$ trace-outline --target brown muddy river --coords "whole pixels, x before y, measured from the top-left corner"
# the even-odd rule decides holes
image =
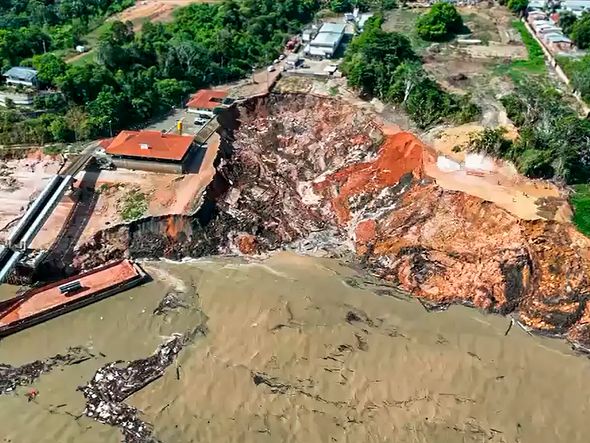
[[[187,263],[144,263],[155,280],[143,286],[4,339],[0,343],[0,363],[19,365],[67,351],[70,346],[84,346],[96,356],[79,364],[54,368],[31,384],[40,394],[32,401],[26,401],[27,386],[0,396],[0,441],[17,443],[42,442],[120,442],[122,432],[81,415],[86,401],[76,388],[91,379],[98,368],[116,360],[133,360],[149,355],[174,332],[184,332],[204,323],[209,331],[184,349],[165,375],[125,401],[143,412],[141,418],[154,425],[154,436],[163,443],[202,442],[387,442],[405,443],[500,442],[585,442],[590,432],[590,360],[574,354],[563,341],[531,336],[515,325],[505,337],[509,319],[458,306],[441,313],[427,313],[421,304],[388,287],[372,284],[363,276],[334,261],[280,254],[260,263],[225,259],[204,260]],[[180,292],[186,308],[177,308],[159,316],[152,312],[168,292]],[[14,289],[2,287],[2,298]]]

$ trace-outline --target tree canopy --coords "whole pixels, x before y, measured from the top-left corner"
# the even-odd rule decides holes
[[[573,42],[581,49],[587,49],[590,45],[590,13],[586,12],[572,25],[572,27],[569,35]]]
[[[419,127],[425,128],[446,118],[462,122],[471,121],[479,112],[478,108],[470,102],[469,97],[459,97],[443,91],[436,82],[431,79],[422,68],[420,60],[413,50],[407,37],[398,33],[389,33],[381,30],[382,18],[377,16],[368,21],[362,34],[349,45],[341,69],[346,75],[350,86],[389,102],[401,104]]]
[[[457,33],[460,33],[463,28],[463,21],[455,6],[449,3],[441,1],[434,4],[429,11],[421,15],[416,22],[416,29],[420,38],[429,41],[443,41],[447,40]]]
[[[88,32],[88,26],[94,19],[114,13],[134,4],[132,0],[0,0],[0,68],[5,68],[11,65],[18,64],[20,60],[56,49],[72,48],[79,42],[82,35]]]
[[[484,151],[490,154],[511,160],[523,174],[534,177],[545,178],[555,178],[567,183],[584,183],[590,179],[590,122],[579,117],[563,100],[560,94],[551,87],[527,84],[518,86],[517,91],[502,98],[508,116],[519,129],[519,137],[514,143],[498,142],[498,134],[485,134],[487,138],[474,140],[470,148]],[[493,143],[480,143],[492,139],[497,141]]]
[[[577,20],[577,16],[573,12],[569,11],[563,11],[559,13],[559,25],[563,30],[566,35],[570,35],[574,25]]]
[[[525,12],[528,6],[528,0],[508,0],[507,5],[507,6],[513,13],[517,14],[521,14]]]
[[[320,0],[224,0],[217,3],[196,3],[176,11],[173,22],[167,23],[145,23],[140,33],[134,33],[131,24],[113,21],[99,40],[95,60],[82,64],[65,64],[53,54],[43,54],[39,41],[31,37],[26,44],[35,45],[35,51],[14,51],[14,36],[0,28],[0,58],[3,48],[12,48],[10,63],[27,63],[39,69],[39,80],[62,91],[67,107],[61,102],[39,103],[40,108],[53,110],[40,118],[26,118],[15,110],[6,116],[0,110],[0,118],[11,122],[0,126],[0,144],[20,142],[63,141],[108,135],[123,128],[139,125],[154,115],[165,112],[179,103],[190,91],[234,80],[250,74],[253,67],[265,64],[275,59],[287,39],[300,30],[303,24],[309,22],[320,7]],[[88,5],[102,5],[102,12],[107,5],[121,4],[113,0],[62,0],[59,4],[87,10]],[[11,7],[18,3],[29,3],[40,0],[0,0],[0,6],[9,1]],[[42,0],[52,4],[53,0]]]

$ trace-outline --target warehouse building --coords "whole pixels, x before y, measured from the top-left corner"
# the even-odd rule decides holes
[[[304,49],[304,53],[309,56],[323,58],[332,58],[337,51],[344,37],[346,25],[345,24],[331,23],[324,23],[315,37]]]
[[[115,166],[119,168],[167,173],[186,173],[194,157],[197,146],[194,136],[163,133],[159,131],[129,131],[125,130],[118,134],[108,146],[105,151],[110,156]]]

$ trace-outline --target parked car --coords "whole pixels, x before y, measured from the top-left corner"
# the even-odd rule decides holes
[[[285,54],[280,54],[279,59],[281,61],[285,59]]]
[[[278,64],[279,63],[279,59],[275,59],[273,62],[273,64]]]
[[[267,70],[268,72],[272,72],[275,71],[276,68],[274,68],[276,67],[272,65],[268,67]]]

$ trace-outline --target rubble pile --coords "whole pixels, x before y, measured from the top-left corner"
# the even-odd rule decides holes
[[[126,443],[155,443],[159,441],[152,435],[153,429],[151,425],[143,421],[138,417],[139,411],[135,408],[124,403],[124,400],[163,375],[167,367],[171,365],[184,346],[193,341],[197,335],[203,335],[207,332],[203,326],[199,326],[194,330],[185,334],[174,334],[171,339],[160,346],[155,353],[146,358],[128,362],[125,366],[121,366],[121,361],[107,364],[98,370],[92,379],[84,386],[79,388],[82,392],[86,400],[85,415],[103,423],[119,427],[123,433]]]
[[[46,373],[58,366],[78,364],[93,357],[85,348],[78,347],[69,348],[66,354],[59,354],[53,357],[43,360],[39,360],[17,367],[0,363],[0,395],[14,391],[19,386],[27,386],[31,384],[44,373]]]

